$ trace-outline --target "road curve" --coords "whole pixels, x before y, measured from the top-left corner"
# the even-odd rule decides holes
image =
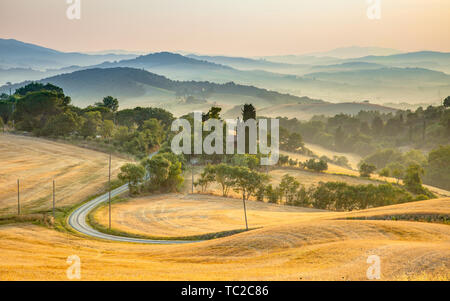
[[[124,242],[140,243],[147,244],[180,244],[198,242],[198,241],[158,240],[145,239],[126,237],[107,234],[98,231],[92,228],[86,221],[88,214],[100,204],[108,201],[108,193],[106,193],[86,203],[79,207],[70,214],[68,218],[68,224],[75,230],[83,234],[96,238],[103,239],[111,241]],[[129,190],[128,184],[125,184],[111,191],[111,197],[114,197],[125,192]],[[156,153],[152,153],[149,157],[151,158]]]

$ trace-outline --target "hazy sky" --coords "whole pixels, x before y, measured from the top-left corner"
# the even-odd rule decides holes
[[[67,0],[0,0],[0,38],[12,38],[64,51],[95,51],[109,49],[121,49],[147,51],[173,51],[182,50],[202,53],[236,55],[261,55],[296,54],[327,50],[351,45],[386,47],[409,51],[422,50],[450,51],[450,0],[381,0],[381,20],[369,20],[366,12],[369,5],[366,0],[81,0],[81,20],[69,20],[66,16]]]

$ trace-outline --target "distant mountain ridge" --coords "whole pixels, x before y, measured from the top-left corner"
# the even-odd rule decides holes
[[[135,55],[117,55],[113,54],[91,55],[74,52],[63,52],[29,43],[25,43],[14,39],[0,39],[0,65],[4,68],[30,68],[42,70],[43,69],[65,67],[71,65],[88,65],[97,64],[101,62],[112,60],[120,60],[135,57]]]
[[[58,86],[64,89],[65,93],[75,99],[84,99],[83,104],[89,104],[88,99],[96,99],[108,95],[113,95],[123,99],[141,97],[145,96],[149,89],[151,90],[156,89],[172,92],[173,95],[199,95],[203,97],[216,94],[252,97],[263,100],[273,104],[280,103],[319,103],[324,101],[289,95],[250,86],[241,85],[231,82],[223,84],[219,84],[203,81],[204,82],[188,81],[174,81],[162,76],[139,69],[124,67],[118,67],[114,68],[97,68],[87,69],[59,75],[37,81],[43,83],[50,83]],[[23,83],[7,86],[0,87],[0,92],[7,92],[10,87],[13,91],[25,85],[30,82],[23,82]]]
[[[168,52],[157,52],[139,56],[135,58],[122,60],[117,62],[105,62],[101,64],[92,67],[99,67],[103,68],[116,67],[149,68],[161,66],[180,65],[195,67],[199,66],[209,68],[232,69],[231,67],[214,63],[209,62],[205,60],[200,60],[180,55],[180,54]]]
[[[297,56],[268,57],[260,59],[240,57],[189,55],[185,56],[177,53],[161,52],[129,57],[111,56],[93,56],[77,53],[64,53],[54,50],[13,40],[0,40],[9,46],[0,50],[0,85],[9,82],[20,82],[26,80],[34,80],[51,77],[55,75],[86,69],[99,68],[114,68],[121,67],[143,69],[152,73],[161,75],[176,81],[214,82],[221,85],[232,81],[237,84],[268,89],[282,93],[300,96],[307,95],[314,99],[325,99],[336,102],[369,100],[377,103],[390,102],[428,103],[440,101],[440,96],[450,94],[450,85],[447,74],[450,74],[450,53],[426,51],[379,56],[372,55],[356,58],[345,59],[329,57]],[[163,102],[168,98],[167,94],[162,95],[154,89],[151,96],[161,95]],[[145,90],[145,96],[149,93],[148,87],[143,88],[139,85],[134,88],[138,91]],[[47,65],[45,72],[37,66]],[[18,62],[20,66],[11,66]],[[8,52],[6,57],[1,55]]]
[[[368,47],[353,46],[349,47],[343,47],[334,49],[329,51],[321,52],[309,53],[308,56],[323,57],[331,57],[343,59],[357,58],[371,55],[378,56],[382,56],[399,54],[404,52],[394,49],[390,48],[374,47]]]

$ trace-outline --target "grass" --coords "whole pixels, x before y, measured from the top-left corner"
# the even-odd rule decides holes
[[[219,234],[228,235],[243,231],[235,229],[245,229],[245,221],[242,200],[205,195],[160,194],[147,197],[139,197],[130,199],[125,202],[121,200],[112,205],[112,227],[117,235],[127,233],[136,237],[182,239],[213,238]],[[315,216],[311,213],[324,213],[320,210],[292,207],[249,201],[247,205],[247,214],[250,228],[258,228],[282,223],[289,219],[301,218]],[[109,223],[109,210],[106,204],[100,206],[89,215],[90,224],[101,231],[107,231]]]
[[[52,179],[56,180],[56,199],[58,207],[65,207],[78,203],[80,199],[85,199],[101,191],[108,180],[108,154],[98,152],[70,145],[37,138],[5,134],[1,134],[0,139],[0,152],[2,156],[2,163],[0,169],[0,216],[8,216],[17,212],[17,179],[20,179],[20,201],[23,214],[30,214],[39,211],[49,210],[52,206]],[[113,176],[117,175],[120,166],[128,161],[118,157],[113,157]]]
[[[78,255],[81,259],[81,270],[82,280],[287,280],[366,280],[366,272],[369,265],[366,261],[369,255],[378,255],[381,260],[381,280],[448,280],[450,276],[450,226],[442,224],[401,221],[367,220],[335,220],[343,213],[323,212],[311,217],[290,219],[281,224],[276,224],[226,237],[185,245],[146,245],[108,242],[80,237],[31,224],[13,224],[0,227],[0,279],[5,280],[66,280],[67,256]],[[404,207],[404,212],[415,210]],[[434,206],[438,200],[428,206]],[[370,214],[368,209],[364,214]]]
[[[429,222],[396,220],[375,220],[379,216],[395,217],[421,215],[446,216],[450,214],[450,198],[443,198],[374,208],[351,212],[331,212],[268,204],[252,201],[247,202],[249,223],[254,230],[191,244],[173,245],[148,245],[110,242],[86,237],[67,228],[67,216],[78,206],[75,201],[59,204],[52,227],[45,224],[44,216],[49,216],[50,208],[28,208],[36,216],[25,214],[19,217],[10,212],[0,222],[0,263],[0,280],[66,280],[67,256],[78,255],[81,259],[81,280],[294,280],[366,280],[367,260],[368,255],[378,255],[381,260],[381,280],[450,280],[450,226],[434,219]],[[219,233],[241,228],[244,224],[241,200],[207,195],[161,195],[133,199],[127,202],[115,201],[113,209],[113,226],[115,230],[135,235],[146,235],[162,237],[177,237]],[[14,148],[0,143],[0,151],[8,156],[7,167],[0,165],[0,183],[5,180],[4,175],[24,172],[31,176],[46,164],[54,170],[54,175],[67,176],[68,168],[72,179],[79,179],[78,169],[82,168],[86,162],[79,162],[73,157],[58,161],[54,167],[53,147],[57,154],[63,154],[59,144],[42,145],[31,140],[23,140],[25,147],[24,152],[37,155],[35,160],[20,155],[14,156]],[[101,206],[93,215],[101,225],[105,225]],[[97,188],[92,190],[91,195],[97,195],[105,188],[100,180]],[[37,181],[37,200],[45,195],[46,188],[41,191]],[[313,175],[309,173],[304,175],[305,179]],[[11,150],[3,152],[5,146]],[[78,151],[77,156],[85,155]],[[86,197],[86,202],[93,198]]]

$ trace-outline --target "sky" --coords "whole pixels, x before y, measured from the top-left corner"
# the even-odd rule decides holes
[[[450,0],[381,0],[381,19],[368,19],[367,12],[371,0],[81,0],[81,16],[79,20],[67,19],[68,0],[0,0],[0,38],[11,38],[63,51],[98,51],[116,49],[147,52],[162,51],[186,51],[195,53],[246,56],[297,54],[325,51],[340,47],[356,46],[372,46],[392,48],[404,51],[432,50],[450,52]]]

